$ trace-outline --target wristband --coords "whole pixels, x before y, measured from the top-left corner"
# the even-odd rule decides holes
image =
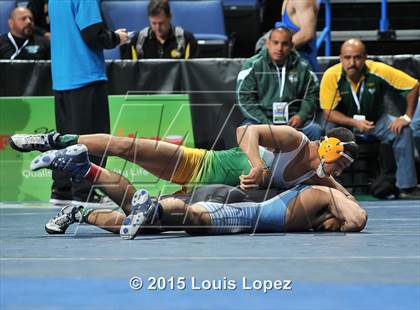
[[[402,119],[403,119],[409,123],[412,121],[411,116],[410,118],[407,114],[403,114],[405,115],[398,117]]]

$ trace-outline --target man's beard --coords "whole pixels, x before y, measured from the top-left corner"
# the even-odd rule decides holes
[[[28,38],[32,36],[33,32],[33,28],[31,27],[26,27],[22,30],[21,34],[24,38]]]

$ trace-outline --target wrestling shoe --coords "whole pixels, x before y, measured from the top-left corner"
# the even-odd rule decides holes
[[[121,238],[128,240],[134,239],[142,225],[146,223],[151,221],[154,215],[157,208],[157,204],[153,203],[148,191],[141,189],[136,191],[132,199],[132,209],[130,214],[126,218],[123,222],[120,229],[120,234]]]
[[[80,176],[82,177],[86,175],[90,168],[91,164],[89,160],[86,146],[82,144],[76,144],[61,150],[53,150],[42,153],[32,160],[31,165],[31,170],[35,171],[43,168],[47,168],[53,170],[65,171],[75,176]]]
[[[17,151],[22,152],[28,152],[36,150],[43,152],[56,148],[56,141],[60,133],[54,132],[43,134],[18,134],[12,135],[9,139],[9,143],[11,147]]]
[[[45,229],[48,234],[64,234],[68,227],[72,224],[78,222],[82,221],[82,215],[81,210],[84,208],[80,206],[64,206],[55,217],[49,220],[45,226]]]

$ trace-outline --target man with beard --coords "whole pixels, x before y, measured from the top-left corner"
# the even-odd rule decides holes
[[[0,36],[0,59],[8,59],[13,60],[17,59],[22,60],[46,60],[50,59],[50,45],[48,39],[38,35],[34,34],[34,27],[33,16],[30,10],[22,7],[18,7],[13,10],[10,15],[8,21],[9,29],[10,31],[6,34]]]

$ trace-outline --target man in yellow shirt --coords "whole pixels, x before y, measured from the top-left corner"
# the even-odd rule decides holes
[[[340,63],[329,68],[324,74],[320,89],[320,102],[325,118],[328,122],[343,126],[351,127],[364,134],[373,136],[384,143],[392,143],[395,158],[397,162],[396,185],[399,189],[402,197],[407,198],[420,198],[420,194],[416,188],[417,180],[414,159],[412,132],[409,126],[415,113],[419,90],[419,85],[418,81],[401,71],[382,63],[368,60],[364,45],[359,39],[349,39],[343,43],[340,53]],[[406,98],[406,110],[404,115],[398,118],[389,115],[385,112],[384,97],[387,90],[397,93]]]

